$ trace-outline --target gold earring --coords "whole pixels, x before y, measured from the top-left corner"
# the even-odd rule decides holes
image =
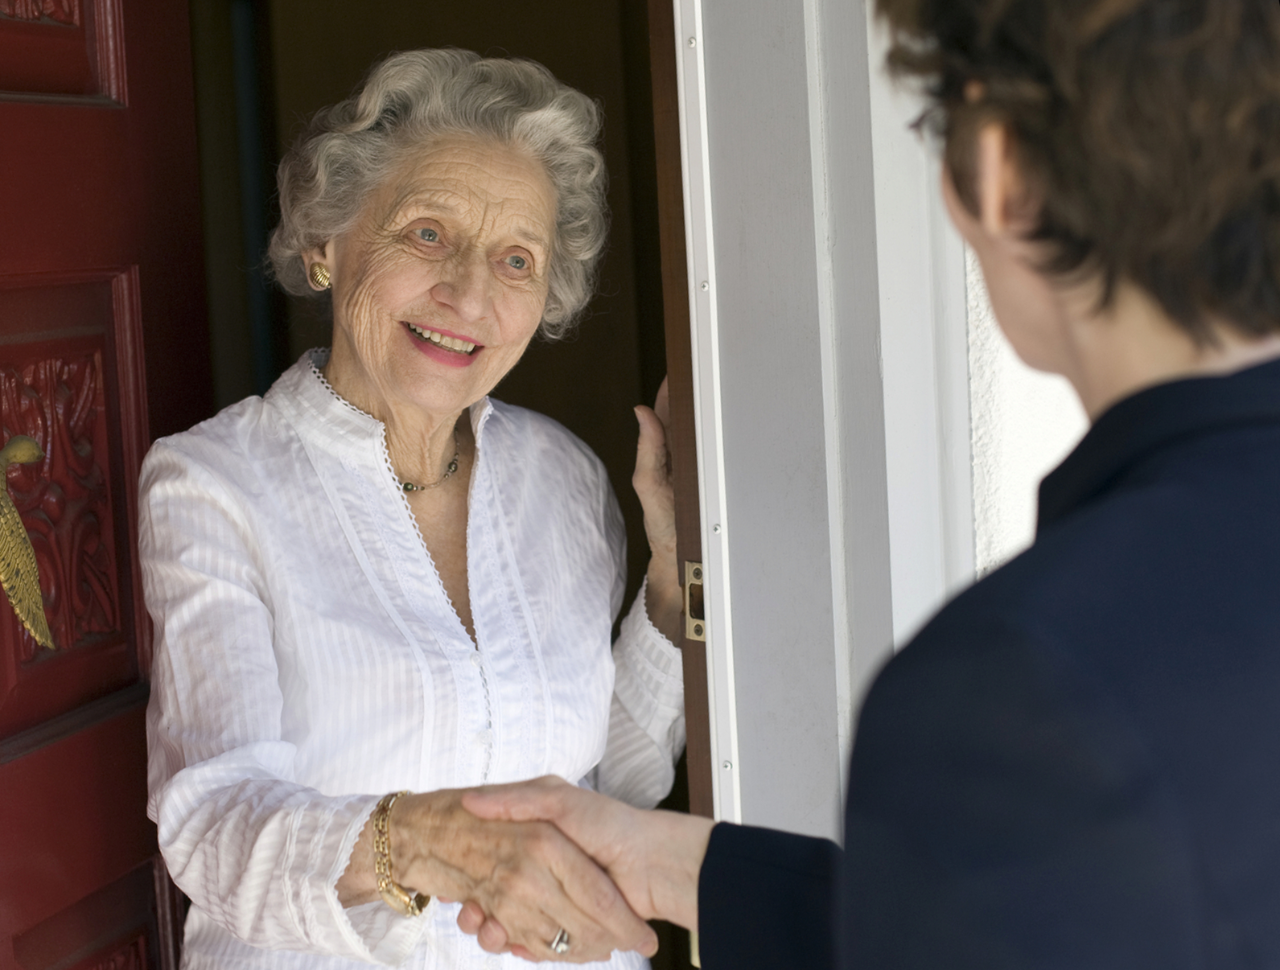
[[[313,263],[310,269],[309,275],[310,281],[319,289],[324,290],[329,288],[331,284],[331,277],[327,268],[323,263]]]

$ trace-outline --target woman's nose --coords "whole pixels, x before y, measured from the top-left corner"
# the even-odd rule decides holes
[[[432,296],[439,302],[452,308],[461,319],[471,320],[483,317],[487,312],[489,301],[487,264],[482,259],[460,259],[450,263],[440,279],[431,290]]]

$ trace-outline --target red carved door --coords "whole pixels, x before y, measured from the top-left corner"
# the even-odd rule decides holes
[[[174,901],[156,857],[154,829],[145,818],[145,746],[143,731],[150,647],[135,550],[137,468],[151,436],[187,427],[211,410],[186,0],[0,0],[0,437],[29,434],[45,452],[39,463],[10,466],[6,484],[36,553],[45,612],[56,650],[37,646],[0,593],[0,970],[172,967],[174,960]]]

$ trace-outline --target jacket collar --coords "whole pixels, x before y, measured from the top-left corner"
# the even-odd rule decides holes
[[[1071,454],[1040,484],[1037,532],[1042,531],[1112,488],[1124,473],[1144,459],[1179,442],[1228,427],[1260,423],[1280,423],[1280,361],[1270,361],[1229,375],[1183,379],[1147,388],[1115,404],[1099,418]]]

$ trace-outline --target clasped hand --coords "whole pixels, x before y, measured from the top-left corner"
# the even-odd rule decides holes
[[[579,897],[576,901],[587,927],[604,929],[608,916],[617,917],[618,896],[634,919],[664,919],[696,930],[698,876],[713,826],[710,820],[665,811],[641,811],[550,776],[531,781],[474,790],[461,795],[461,806],[487,824],[520,826],[553,824],[555,833],[595,861],[597,877],[611,883],[605,891],[596,880],[581,880],[599,892],[593,899]],[[528,933],[513,927],[502,913],[477,896],[467,895],[457,921],[463,931],[477,936],[480,946],[488,952],[512,952],[527,959],[584,962],[607,958],[597,948],[636,949],[648,956],[656,951],[656,938],[646,924],[639,922],[650,935],[637,947],[634,936],[619,936],[609,942],[597,929],[592,937],[580,940],[568,924],[562,923],[573,943],[564,955],[552,954],[544,941],[552,940],[557,928],[530,946]],[[635,928],[613,920],[628,931]],[[597,915],[592,906],[604,907]]]
[[[657,936],[628,903],[608,875],[552,823],[536,819],[532,811],[505,810],[482,799],[490,790],[469,793],[457,789],[404,795],[395,804],[389,818],[393,878],[402,885],[445,902],[456,900],[465,902],[459,924],[475,933],[488,920],[480,944],[493,952],[508,951],[530,960],[566,959],[578,962],[606,960],[613,950],[633,950],[649,955],[657,950]],[[367,826],[336,889],[344,907],[379,899],[374,874],[371,824]],[[563,928],[571,943],[563,955],[553,950],[551,944]],[[474,813],[463,807],[464,799],[481,798]]]

